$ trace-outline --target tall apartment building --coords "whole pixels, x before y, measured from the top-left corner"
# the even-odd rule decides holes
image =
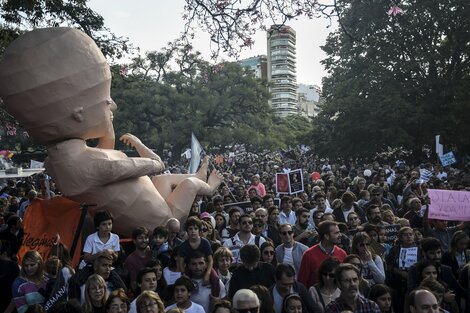
[[[271,104],[275,112],[280,116],[285,116],[299,113],[296,76],[296,33],[290,26],[273,25],[267,32],[267,75],[268,81],[272,83],[271,91],[272,95]]]
[[[253,57],[252,57],[238,61],[238,63],[244,67],[247,67],[251,69],[256,77],[259,78],[267,79],[267,59],[266,55],[261,55]]]

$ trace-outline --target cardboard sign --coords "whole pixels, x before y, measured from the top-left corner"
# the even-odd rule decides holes
[[[454,152],[449,152],[445,154],[441,156],[440,155],[440,159],[442,166],[446,166],[451,165],[457,162],[457,161],[453,153]]]
[[[289,175],[286,173],[277,173],[276,176],[276,192],[279,194],[288,194],[289,192]]]
[[[294,170],[288,170],[283,173],[276,173],[276,192],[279,194],[294,194],[299,193],[304,191],[303,180],[303,173],[301,169]]]
[[[398,224],[391,224],[393,225],[388,225],[384,226],[386,234],[386,237],[385,242],[388,243],[393,244],[395,241],[397,237],[398,232],[400,228],[400,225]]]
[[[402,248],[400,249],[399,262],[399,268],[402,269],[408,269],[417,262],[418,256],[418,247],[413,247],[409,248]]]
[[[304,191],[303,180],[303,173],[301,169],[295,169],[297,170],[293,170],[288,173],[289,179],[289,192],[290,194],[294,194],[299,193]]]
[[[470,221],[470,192],[466,191],[436,190],[438,189],[428,189],[430,199],[429,212],[429,218],[434,219],[457,221]]]

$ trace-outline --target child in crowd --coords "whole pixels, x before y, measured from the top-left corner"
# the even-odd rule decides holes
[[[174,299],[175,303],[165,308],[165,311],[168,311],[176,307],[182,309],[187,313],[205,313],[204,308],[200,305],[195,303],[190,300],[190,296],[194,289],[194,285],[191,279],[185,276],[182,276],[175,281],[174,288]]]
[[[156,259],[161,261],[163,267],[165,267],[169,264],[170,260],[170,250],[168,242],[168,229],[163,226],[159,226],[154,229],[153,234],[153,238],[150,245],[152,252],[152,259]]]
[[[95,213],[94,220],[94,225],[97,231],[87,237],[83,250],[83,259],[79,267],[81,269],[88,263],[92,262],[97,258],[101,256],[111,257],[116,262],[120,249],[119,236],[111,232],[113,225],[113,216],[108,210],[100,210]]]

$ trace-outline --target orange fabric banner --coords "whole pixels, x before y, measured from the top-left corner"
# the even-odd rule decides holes
[[[44,262],[48,258],[52,246],[58,241],[64,244],[70,251],[75,234],[79,223],[81,212],[80,204],[72,201],[64,197],[54,197],[48,200],[36,199],[29,205],[25,213],[23,224],[24,224],[24,238],[23,243],[18,253],[18,262],[21,262],[23,255],[30,250],[36,250],[42,255]],[[81,235],[78,240],[74,255],[72,256],[72,262],[73,268],[77,266],[80,260],[81,246]]]

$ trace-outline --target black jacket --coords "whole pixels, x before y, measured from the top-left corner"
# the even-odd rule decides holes
[[[92,266],[89,265],[84,268],[78,271],[70,278],[69,283],[69,288],[68,293],[69,299],[76,299],[81,301],[81,286],[85,284],[89,276],[93,275],[94,271]],[[125,284],[117,273],[113,270],[112,270],[109,277],[106,281],[108,288],[113,291],[122,288],[127,293],[127,288]]]

